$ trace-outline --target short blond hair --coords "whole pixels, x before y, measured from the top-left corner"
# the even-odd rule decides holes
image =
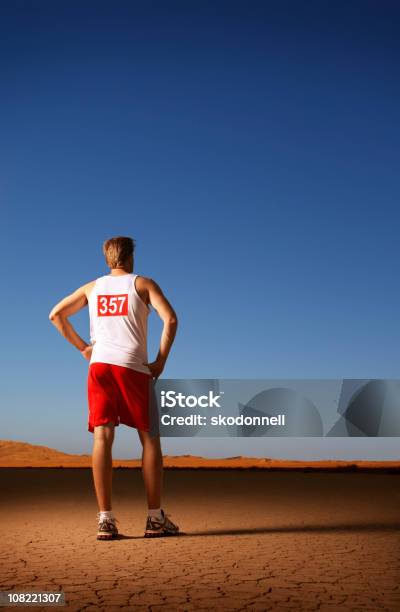
[[[129,257],[133,255],[135,247],[135,241],[130,237],[118,236],[106,240],[103,245],[103,253],[105,257],[107,265],[111,268],[117,268],[125,266]]]

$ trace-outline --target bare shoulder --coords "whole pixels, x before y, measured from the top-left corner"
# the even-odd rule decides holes
[[[145,291],[158,290],[156,289],[161,290],[161,289],[157,283],[151,278],[140,275],[138,275],[136,281],[136,287],[138,291],[141,290]]]
[[[151,301],[151,297],[155,291],[161,292],[161,289],[156,282],[152,279],[148,277],[140,275],[137,275],[135,283],[136,290],[140,297],[146,305],[150,305]]]
[[[80,291],[85,294],[87,299],[89,299],[90,294],[96,282],[96,278],[95,280],[90,281],[79,288],[79,292]]]

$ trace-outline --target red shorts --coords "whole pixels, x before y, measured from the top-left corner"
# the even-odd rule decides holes
[[[117,427],[120,423],[145,431],[152,431],[157,433],[158,419],[154,389],[154,382],[151,374],[144,373],[122,366],[99,362],[90,364],[88,374],[88,404],[89,408],[88,423],[88,431],[93,432],[95,427],[112,421]]]

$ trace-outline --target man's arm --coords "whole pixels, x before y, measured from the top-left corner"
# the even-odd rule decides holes
[[[91,283],[88,283],[75,291],[56,304],[49,314],[49,319],[63,336],[80,351],[85,358],[89,360],[92,350],[92,346],[86,343],[78,334],[73,327],[68,318],[83,308],[87,305],[87,291]]]
[[[137,281],[147,290],[148,300],[162,320],[164,325],[161,337],[159,350],[155,361],[145,364],[149,367],[154,378],[158,378],[164,369],[166,361],[175,337],[177,329],[178,321],[176,313],[159,286],[154,280],[147,278],[139,277]]]

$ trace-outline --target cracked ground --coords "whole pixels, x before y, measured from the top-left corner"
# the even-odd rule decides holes
[[[194,610],[309,610],[332,611],[400,610],[400,502],[399,473],[369,473],[167,470],[164,479],[164,507],[185,534],[178,537],[153,539],[142,538],[147,513],[140,470],[114,469],[114,509],[120,534],[117,540],[108,542],[96,541],[96,505],[90,469],[10,469],[2,468],[0,472],[2,529],[0,541],[0,591],[64,591],[67,610],[189,611]]]

